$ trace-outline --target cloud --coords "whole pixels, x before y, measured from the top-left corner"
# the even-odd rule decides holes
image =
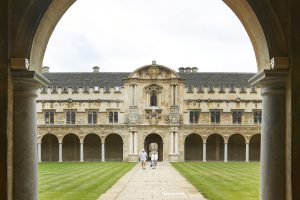
[[[91,71],[92,66],[97,65],[101,67],[101,71],[131,71],[139,67],[150,63],[154,58],[160,64],[176,69],[182,66],[197,66],[202,71],[256,71],[256,61],[251,43],[242,25],[232,11],[221,0],[166,0],[162,1],[156,0],[79,0],[71,7],[58,24],[50,40],[45,56],[44,65],[49,65],[51,71]]]

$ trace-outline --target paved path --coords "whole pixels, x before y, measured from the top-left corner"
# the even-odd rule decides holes
[[[141,168],[140,164],[138,164],[118,181],[108,191],[98,198],[98,200],[146,200],[150,199],[161,200],[180,200],[185,199],[202,200],[206,199],[181,175],[175,169],[170,163],[164,162],[166,163],[159,163],[157,169],[153,169],[148,166],[145,170]]]

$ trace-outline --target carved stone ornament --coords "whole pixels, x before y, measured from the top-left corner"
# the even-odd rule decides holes
[[[146,113],[146,117],[151,125],[157,125],[158,121],[161,119],[161,115],[162,109],[161,109],[157,107],[153,106],[145,109]]]
[[[149,76],[151,79],[156,79],[158,77],[159,73],[159,68],[155,66],[151,66],[151,68],[150,66],[148,70]]]

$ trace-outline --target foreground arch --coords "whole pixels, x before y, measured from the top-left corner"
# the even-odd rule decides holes
[[[80,141],[77,135],[73,134],[68,134],[64,136],[62,145],[62,149],[63,161],[80,161]]]
[[[41,141],[41,161],[58,161],[59,159],[59,146],[58,139],[55,135],[51,134],[48,134],[44,135]]]
[[[117,134],[111,133],[113,134],[109,134],[105,139],[105,160],[108,161],[123,161],[123,141],[121,136]]]
[[[193,133],[193,134],[188,135],[185,139],[184,148],[184,160],[187,161],[202,161],[203,159],[203,141],[201,136]]]

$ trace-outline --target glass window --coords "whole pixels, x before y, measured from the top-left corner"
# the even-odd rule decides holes
[[[69,124],[75,124],[76,120],[76,112],[74,111],[67,111],[66,114],[66,123]]]
[[[211,116],[211,123],[218,124],[220,123],[220,111],[212,111],[210,112]]]
[[[232,112],[232,114],[233,124],[241,124],[242,118],[242,111],[236,111]]]
[[[254,111],[254,124],[261,124],[262,120],[262,112],[260,111]]]
[[[190,111],[190,117],[189,115],[190,119],[190,124],[198,124],[199,118],[199,116],[200,112],[198,111]]]
[[[45,114],[45,124],[54,124],[54,111],[46,111]]]
[[[97,124],[97,112],[95,111],[89,111],[88,114],[88,124]]]
[[[118,123],[118,112],[109,112],[109,123]]]

